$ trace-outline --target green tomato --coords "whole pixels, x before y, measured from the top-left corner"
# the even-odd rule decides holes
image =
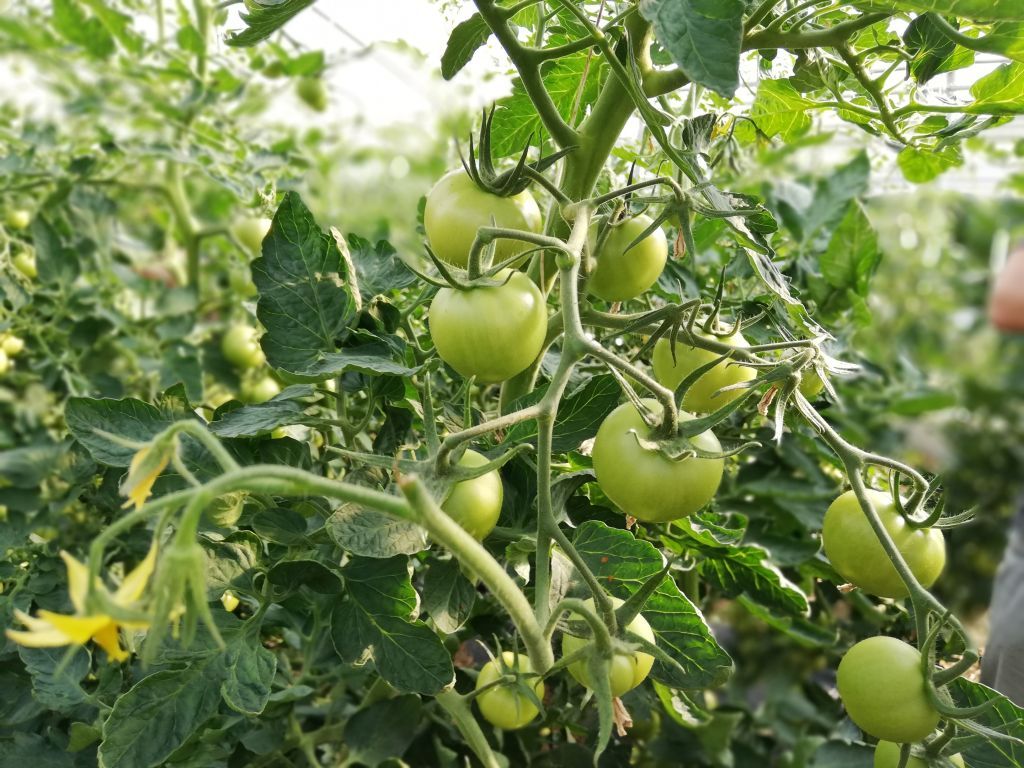
[[[682,402],[682,407],[692,412],[705,413],[711,412],[746,394],[747,390],[743,389],[732,390],[715,394],[723,387],[752,380],[757,376],[753,368],[737,364],[730,360],[724,360],[705,373],[688,389]],[[668,338],[662,337],[655,344],[652,361],[655,378],[663,385],[673,390],[695,369],[716,359],[720,356],[712,351],[688,346],[683,339],[678,339],[674,347],[675,357],[673,362],[672,346]],[[743,348],[750,346],[739,332],[722,340],[724,344]]]
[[[8,227],[15,230],[24,230],[30,225],[32,216],[30,211],[23,209],[9,209],[5,215],[5,221]]]
[[[861,730],[878,739],[903,743],[917,742],[930,734],[938,724],[940,716],[927,698],[920,651],[896,638],[877,636],[858,642],[845,655],[839,665],[837,675],[837,687],[848,715]]]
[[[651,287],[657,280],[664,268],[668,252],[667,241],[664,233],[659,227],[631,248],[632,243],[651,225],[652,220],[649,216],[643,214],[610,226],[599,250],[597,249],[600,220],[596,218],[589,231],[589,247],[596,261],[587,288],[592,295],[607,301],[624,301],[635,298]]]
[[[616,653],[611,663],[609,672],[611,692],[613,696],[618,697],[638,686],[649,674],[654,662],[654,657],[642,651],[636,651],[628,654]],[[626,628],[630,632],[654,644],[655,636],[648,623],[641,614],[637,614]],[[589,672],[587,659],[569,665],[568,671],[583,687],[594,689]],[[592,641],[590,638],[582,638],[563,633],[562,644],[562,655],[567,656],[576,652]],[[617,609],[624,601],[612,596],[612,602]],[[594,599],[585,600],[588,609],[595,610]]]
[[[25,250],[21,250],[12,259],[13,266],[24,276],[29,279],[34,279],[38,276],[38,272],[36,258],[34,254]]]
[[[260,254],[263,241],[268,233],[272,223],[270,219],[263,217],[242,217],[234,222],[230,228],[232,235],[249,253]]]
[[[541,352],[546,334],[547,318],[544,298],[535,284],[523,273],[505,268],[493,279],[507,282],[498,286],[479,286],[464,290],[441,288],[429,307],[429,330],[440,357],[464,377],[474,376],[483,384],[503,381],[526,369]]]
[[[302,101],[312,109],[318,112],[324,112],[328,105],[328,94],[323,82],[319,77],[301,77],[296,84],[296,90],[297,94]]]
[[[24,349],[25,343],[22,338],[10,333],[0,334],[0,349],[9,357],[14,357],[20,354]]]
[[[898,768],[901,751],[901,744],[885,741],[880,741],[875,748],[873,768]],[[924,759],[912,756],[907,762],[905,768],[930,768]],[[946,757],[953,765],[965,768],[964,759],[957,754]]]
[[[801,380],[798,389],[802,393],[806,399],[811,400],[815,399],[824,390],[825,384],[819,373],[813,368],[807,368],[802,371]]]
[[[257,404],[265,402],[271,399],[281,392],[281,388],[277,381],[269,376],[265,376],[254,380],[243,382],[240,391],[240,396],[243,402],[250,404]]]
[[[649,440],[651,431],[634,405],[628,402],[621,405],[605,418],[598,431],[592,451],[593,466],[599,484],[604,493],[628,515],[646,522],[666,522],[693,514],[708,503],[716,493],[723,475],[724,459],[691,457],[673,460],[657,452],[647,450],[638,444],[637,435]],[[710,452],[722,450],[719,441],[710,429],[692,439],[698,448]],[[663,407],[656,400],[646,399],[643,404],[660,416]],[[680,410],[679,419],[685,421],[694,417]]]
[[[265,358],[259,343],[259,335],[256,329],[246,324],[238,323],[230,327],[222,339],[221,349],[224,356],[231,364],[241,369],[249,369],[261,366],[265,363]]]
[[[443,510],[476,539],[481,541],[493,530],[500,514],[503,498],[503,487],[500,474],[497,470],[492,470],[481,476],[456,483],[442,505]],[[458,462],[459,466],[471,468],[482,466],[489,461],[486,457],[472,450],[467,450]]]
[[[842,494],[829,507],[824,517],[822,540],[825,554],[841,577],[870,594],[888,598],[901,598],[909,594],[892,563],[882,547],[852,489]],[[925,529],[913,529],[896,508],[889,493],[869,490],[868,495],[883,524],[916,578],[926,587],[931,587],[942,573],[946,559],[945,542],[941,530],[935,528]]]
[[[535,719],[540,711],[527,695],[517,690],[514,684],[509,683],[496,686],[478,695],[476,701],[482,715],[490,723],[504,730],[513,730],[523,727]],[[513,669],[523,676],[522,682],[531,687],[538,700],[542,700],[544,693],[543,681],[539,677],[524,677],[533,671],[529,661],[525,656],[506,651],[502,653],[502,659],[506,668]],[[504,673],[501,662],[496,658],[483,666],[477,679],[476,688],[480,689],[502,677]]]
[[[6,374],[10,369],[11,365],[10,360],[7,354],[0,348],[0,375]]]
[[[480,226],[492,226],[537,232],[541,231],[542,221],[540,209],[530,192],[526,190],[510,197],[501,197],[482,190],[463,169],[458,169],[443,176],[427,194],[424,212],[424,226],[430,246],[436,256],[444,261],[463,268],[468,266],[470,250]],[[530,248],[529,244],[516,240],[503,239],[496,241],[494,263],[498,263]]]

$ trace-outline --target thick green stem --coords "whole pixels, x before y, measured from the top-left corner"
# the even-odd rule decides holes
[[[552,650],[548,643],[528,601],[514,581],[482,545],[439,507],[420,479],[414,476],[403,476],[397,481],[419,521],[433,538],[455,554],[461,565],[479,577],[505,609],[522,637],[534,671],[543,674],[554,662]]]
[[[502,764],[496,757],[479,725],[473,716],[468,700],[451,689],[437,694],[434,698],[448,714],[465,740],[467,744],[485,768],[502,768]]]

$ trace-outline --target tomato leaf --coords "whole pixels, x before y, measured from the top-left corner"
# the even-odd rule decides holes
[[[740,0],[641,0],[640,11],[644,18],[651,22],[657,39],[689,79],[728,98],[732,97],[739,85],[739,61],[742,44],[745,3]]]
[[[1003,115],[1014,115],[1024,113],[1024,63],[1015,61],[1002,66],[975,82],[969,90],[976,101],[966,106],[964,110],[971,113]]]
[[[89,696],[82,688],[80,683],[90,671],[90,653],[83,647],[71,648],[36,648],[18,647],[18,653],[32,679],[33,697],[45,707],[61,712],[72,712],[78,707],[89,702]]]
[[[280,427],[293,425],[299,423],[307,404],[299,402],[298,398],[307,398],[313,395],[313,388],[307,385],[295,385],[287,388],[268,402],[243,406],[224,412],[218,409],[217,418],[209,426],[211,432],[223,438],[255,437],[268,434]]]
[[[671,687],[690,689],[720,685],[731,675],[732,661],[727,653],[718,645],[698,608],[681,592],[673,580],[666,576],[642,611],[655,633],[658,647],[665,651],[678,665],[669,665],[659,659],[653,669],[651,677]],[[600,522],[588,521],[578,529],[574,543],[579,553],[597,578],[612,594],[625,599],[648,579],[663,568],[663,557],[650,542],[636,540],[628,531],[611,528]]]
[[[441,59],[441,73],[444,80],[451,80],[471,60],[475,52],[486,43],[491,34],[491,30],[482,16],[475,12],[472,16],[455,27],[450,36]]]
[[[416,729],[406,726],[420,721],[422,707],[418,696],[409,694],[377,702],[356,712],[346,723],[343,737],[348,759],[355,763],[372,766],[380,765],[392,758],[400,758],[417,735]]]
[[[553,448],[554,452],[563,452],[576,449],[582,442],[595,436],[602,421],[617,406],[621,390],[612,375],[601,375],[589,378],[564,398],[559,408],[554,427]],[[518,423],[509,430],[501,444],[534,443],[537,435],[536,420]],[[547,390],[547,385],[542,385],[527,396],[517,401],[514,407],[519,408],[539,402]]]
[[[877,235],[860,202],[853,201],[829,241],[827,248],[818,258],[822,275],[833,287],[853,290],[864,297],[868,291],[868,281],[880,262],[882,256],[877,239]]]
[[[426,573],[423,588],[423,607],[440,630],[448,634],[456,632],[469,617],[475,602],[476,592],[473,584],[464,575],[456,559],[432,562]]]
[[[247,12],[241,14],[241,18],[247,25],[246,30],[230,35],[227,39],[227,45],[241,47],[252,46],[266,39],[283,26],[304,9],[313,4],[316,0],[249,0],[246,4]]]
[[[221,688],[221,693],[226,704],[235,711],[245,715],[255,716],[262,713],[268,702],[277,665],[276,657],[273,652],[261,645],[258,632],[246,631],[240,633],[228,647],[224,661],[226,676]]]
[[[977,21],[1024,21],[1024,7],[1016,0],[867,0],[855,4],[867,10],[907,10],[923,12],[929,11],[951,16],[956,16]]]
[[[790,141],[806,131],[812,125],[810,106],[814,103],[800,94],[789,80],[783,79],[774,80],[766,79],[759,83],[756,96],[750,111],[750,117],[760,130],[769,137],[779,136],[783,140]]]
[[[426,549],[426,539],[423,529],[412,523],[396,519],[376,511],[362,508],[353,504],[345,504],[338,508],[327,521],[326,530],[333,540],[343,549],[354,554],[371,558],[389,558],[399,555],[411,555]]]

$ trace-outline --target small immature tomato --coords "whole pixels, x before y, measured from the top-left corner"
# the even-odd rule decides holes
[[[0,350],[0,375],[6,374],[10,370],[11,366],[10,358],[8,356],[1,348]]]
[[[595,219],[589,231],[590,249],[596,261],[587,288],[590,293],[606,301],[624,301],[635,298],[651,287],[657,280],[664,268],[668,252],[666,237],[660,227],[632,246],[634,241],[651,225],[652,219],[648,215],[641,214],[632,218],[610,225],[598,250],[598,235],[601,222]]]
[[[940,717],[927,696],[920,651],[896,638],[877,636],[856,643],[846,654],[840,662],[837,673],[837,688],[848,715],[854,723],[866,733],[878,739],[903,743],[917,742],[929,735],[937,727]]]
[[[495,281],[508,281],[496,286],[478,286],[467,289],[443,288],[438,291],[429,308],[429,331],[440,358],[465,377],[475,376],[480,383],[493,383],[503,381],[526,369],[541,352],[546,334],[547,320],[545,300],[536,285],[524,273],[506,269],[493,276]]]
[[[496,470],[492,470],[481,476],[456,483],[442,505],[442,509],[477,540],[482,540],[493,530],[500,514],[503,498],[503,487],[500,473]],[[459,466],[471,468],[481,466],[489,462],[486,457],[472,450],[466,450],[458,462]]]
[[[437,257],[444,261],[463,268],[468,266],[470,250],[480,227],[489,226],[539,232],[542,225],[541,211],[528,189],[506,198],[482,190],[462,168],[444,175],[427,194],[424,212],[424,228],[431,248]],[[494,263],[498,263],[533,247],[521,241],[502,239],[495,242]]]
[[[262,217],[245,216],[238,219],[230,226],[231,235],[250,253],[260,255],[262,242],[268,233],[272,223],[270,219]]]
[[[328,105],[328,95],[323,82],[319,77],[301,77],[296,84],[296,92],[300,99],[308,106],[319,113],[325,111]]]
[[[697,413],[709,413],[746,394],[747,390],[741,389],[717,392],[723,387],[753,380],[757,372],[752,368],[738,364],[731,360],[723,360],[702,375],[688,389],[682,401],[682,408]],[[684,339],[677,338],[674,350],[668,338],[662,337],[655,344],[652,361],[655,378],[664,386],[673,390],[695,369],[715,360],[720,355],[712,351],[688,346]],[[748,341],[738,332],[732,336],[722,339],[723,343],[738,347],[749,347]]]
[[[25,277],[29,279],[34,279],[38,276],[38,272],[36,258],[34,254],[26,250],[21,250],[12,259],[13,266]]]
[[[10,333],[0,334],[0,348],[9,357],[15,357],[21,353],[24,349],[25,343],[22,338]]]
[[[609,675],[612,696],[618,697],[639,685],[649,674],[654,662],[654,656],[642,651],[635,651],[628,654],[616,653],[610,665]],[[641,614],[637,614],[625,629],[650,642],[655,644],[655,636],[648,623]],[[586,688],[593,689],[592,683],[586,659],[570,664],[568,670],[573,677]],[[590,638],[582,638],[563,633],[562,646],[562,655],[567,656],[576,652],[590,642]],[[624,601],[620,599],[612,597],[612,602],[617,609]],[[594,611],[594,599],[586,600],[587,607]]]
[[[229,590],[223,593],[220,599],[221,604],[226,611],[230,613],[234,612],[240,603],[240,599]]]
[[[277,381],[269,376],[263,376],[254,380],[244,381],[240,388],[240,396],[243,402],[250,404],[259,404],[268,401],[280,393],[281,388]]]
[[[802,371],[801,381],[798,388],[802,395],[809,400],[813,400],[824,390],[825,384],[818,371],[813,368],[807,368]]]
[[[5,214],[5,221],[8,227],[15,230],[23,230],[27,228],[31,222],[31,212],[24,209],[8,209]]]
[[[533,721],[540,711],[527,695],[517,690],[513,683],[496,685],[478,695],[476,701],[482,716],[492,724],[504,730],[513,730],[523,727]],[[523,676],[522,681],[531,687],[538,700],[542,700],[544,695],[544,683],[539,677],[528,677],[532,671],[529,659],[522,655],[517,656],[512,651],[504,651],[501,656],[501,661],[494,659],[483,666],[475,683],[478,690],[502,677],[505,673],[502,667],[514,670]]]
[[[873,768],[898,768],[901,754],[901,744],[886,741],[880,741],[875,748]],[[925,761],[912,755],[907,762],[905,768],[929,768]],[[961,755],[957,754],[946,757],[952,764],[960,768],[964,768],[965,764]]]
[[[238,323],[231,326],[225,334],[222,340],[221,349],[224,356],[231,364],[241,369],[249,369],[263,365],[266,361],[259,343],[259,335],[257,330],[251,326],[242,323]]]
[[[609,414],[599,428],[592,450],[593,467],[599,484],[606,495],[628,515],[646,522],[666,522],[693,514],[708,503],[718,490],[724,470],[724,459],[689,457],[674,460],[658,452],[645,449],[637,441],[637,436],[649,439],[652,432],[633,403],[625,402]],[[721,452],[721,444],[710,429],[691,439],[696,446],[707,452]],[[660,415],[663,406],[655,399],[646,399],[642,402],[652,411]],[[679,420],[690,420],[694,416],[680,410]]]
[[[879,597],[896,598],[906,597],[909,593],[879,541],[852,489],[842,494],[829,506],[824,518],[822,541],[825,554],[840,576],[868,593]],[[868,495],[883,524],[916,578],[926,587],[931,587],[942,573],[946,558],[945,542],[942,532],[937,528],[913,529],[894,506],[891,493],[869,490]]]

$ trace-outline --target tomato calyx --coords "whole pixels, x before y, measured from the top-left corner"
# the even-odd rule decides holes
[[[528,188],[537,175],[541,173],[574,149],[576,147],[568,147],[528,164],[527,158],[530,147],[529,142],[524,148],[515,167],[499,174],[495,169],[492,158],[490,134],[495,107],[492,105],[491,109],[483,111],[477,145],[470,134],[468,159],[462,156],[460,148],[460,159],[466,172],[483,191],[502,197],[510,197],[520,193]]]

